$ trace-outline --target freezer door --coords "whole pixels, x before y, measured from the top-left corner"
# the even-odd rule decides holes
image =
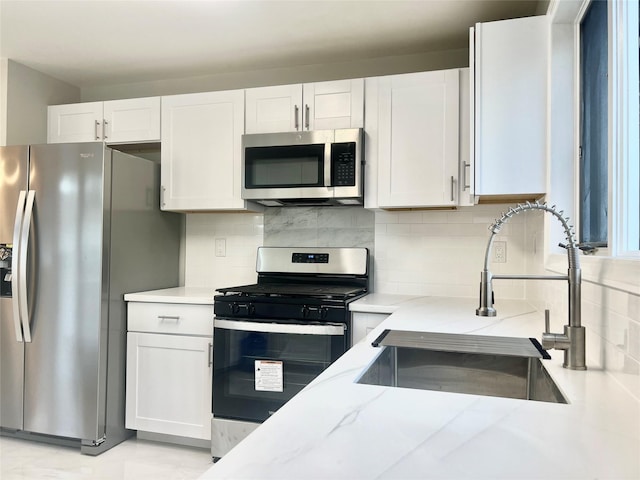
[[[104,436],[104,410],[106,383],[106,354],[108,322],[108,241],[111,163],[102,143],[79,143],[31,146],[29,187],[35,194],[29,258],[30,270],[29,308],[31,312],[31,342],[25,346],[25,375],[24,430],[32,432],[97,441]]]
[[[17,295],[14,296],[11,286],[13,242],[17,203],[21,191],[26,191],[28,179],[28,146],[12,146],[10,147],[0,147],[0,407],[0,427],[19,430],[23,428],[24,343],[16,339],[22,336],[19,326],[19,319],[14,318],[13,303],[18,301]]]

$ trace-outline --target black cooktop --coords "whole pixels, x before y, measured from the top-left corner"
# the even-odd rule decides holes
[[[347,285],[340,285],[308,284],[301,283],[297,284],[281,283],[254,284],[224,288],[217,289],[217,291],[224,294],[236,294],[248,296],[291,297],[334,298],[346,299],[360,295],[366,292],[366,289],[361,286]]]

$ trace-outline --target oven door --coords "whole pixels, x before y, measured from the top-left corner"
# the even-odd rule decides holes
[[[214,355],[212,411],[214,417],[259,422],[265,420],[308,384],[334,361],[346,351],[347,345],[345,324],[315,324],[263,323],[254,321],[214,318]]]

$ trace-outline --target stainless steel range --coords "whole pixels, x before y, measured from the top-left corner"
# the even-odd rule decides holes
[[[212,456],[214,460],[222,456],[302,389],[349,348],[351,341],[351,328],[348,304],[367,293],[369,254],[366,248],[306,248],[260,247],[257,254],[258,284],[218,289],[219,295],[215,295],[212,444]]]

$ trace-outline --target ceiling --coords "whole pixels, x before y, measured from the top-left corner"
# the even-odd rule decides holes
[[[82,88],[266,69],[338,62],[466,48],[468,44],[468,28],[475,23],[544,13],[548,0],[391,0],[379,1],[305,0],[287,1],[265,0],[82,0],[66,1],[0,0],[0,55]]]

